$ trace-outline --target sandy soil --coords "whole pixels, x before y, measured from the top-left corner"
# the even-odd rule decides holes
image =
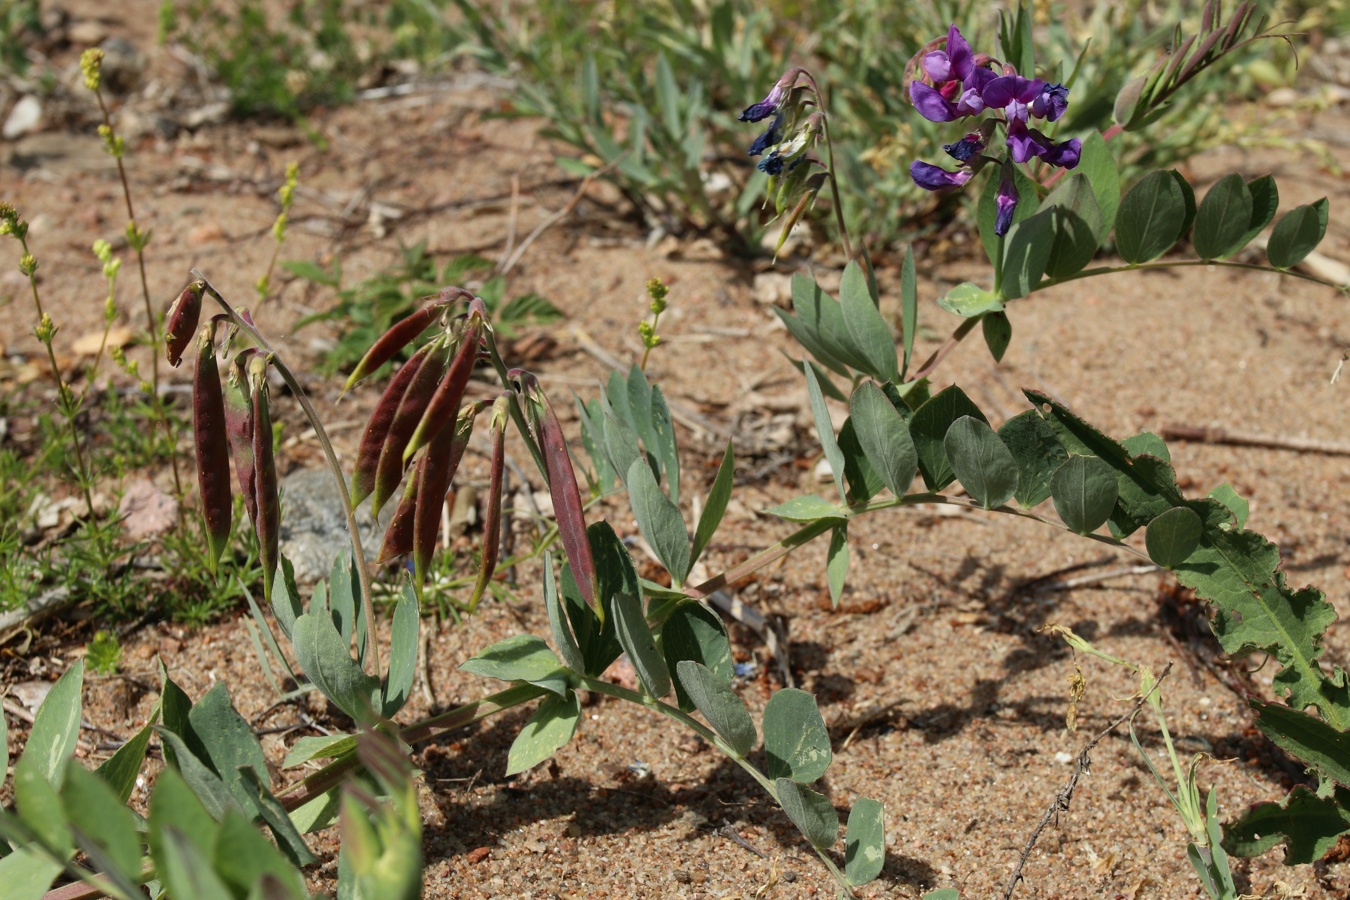
[[[1076,735],[1063,727],[1074,660],[1041,627],[1067,624],[1108,652],[1158,669],[1174,664],[1166,690],[1171,729],[1185,752],[1211,753],[1203,781],[1217,785],[1223,814],[1281,795],[1296,775],[1257,733],[1243,700],[1227,687],[1234,665],[1217,661],[1198,608],[1158,572],[1115,577],[1071,590],[1044,590],[1063,578],[1129,566],[1137,560],[1027,522],[911,509],[855,521],[849,587],[838,610],[829,607],[822,546],[810,547],[738,586],[739,597],[788,622],[794,676],[838,726],[827,791],[841,808],[865,794],[886,804],[887,867],[863,897],[914,897],[931,887],[958,886],[965,898],[1000,896],[1026,837],[1071,772],[1071,761],[1087,738],[1125,710],[1131,679],[1093,660],[1079,661],[1089,685]],[[241,304],[269,259],[274,194],[286,161],[299,160],[303,177],[284,258],[341,261],[349,284],[395,262],[399,246],[424,241],[440,261],[470,250],[496,257],[568,203],[578,185],[563,178],[534,122],[489,119],[498,97],[468,76],[412,94],[320,113],[311,122],[328,144],[321,150],[294,129],[248,124],[134,138],[127,160],[142,224],[156,232],[149,256],[152,296],[169,299],[196,265]],[[738,769],[701,742],[616,701],[588,702],[580,735],[549,764],[513,780],[501,775],[523,712],[419,747],[429,898],[829,897],[835,889],[789,822]],[[1179,425],[1345,441],[1345,385],[1327,383],[1350,338],[1341,295],[1275,276],[1188,269],[1087,280],[1013,306],[1014,343],[1000,366],[975,341],[961,347],[939,372],[939,384],[959,382],[997,423],[1027,407],[1018,387],[1045,389],[1115,436]],[[766,411],[790,415],[778,457],[739,455],[743,483],[708,561],[714,573],[789,531],[754,512],[804,492],[827,492],[813,477],[812,435],[801,380],[778,350],[795,350],[756,286],[757,275],[803,264],[732,261],[706,242],[669,239],[652,245],[602,188],[530,245],[511,275],[512,292],[539,291],[568,313],[537,367],[555,398],[590,393],[606,372],[581,335],[626,363],[636,358],[645,279],[660,275],[672,287],[663,348],[648,371],[674,401],[743,441]],[[1018,897],[1175,898],[1201,895],[1184,854],[1184,829],[1124,736],[1100,744],[1072,802],[1032,853]],[[97,313],[102,287],[87,244],[122,230],[120,190],[86,113],[76,107],[68,120],[6,145],[3,194],[33,222],[31,237],[65,353]],[[1347,603],[1350,520],[1343,498],[1350,457],[1174,441],[1171,455],[1189,493],[1230,481],[1252,502],[1250,525],[1280,543],[1291,582],[1319,585],[1338,606]],[[200,631],[152,623],[128,637],[123,675],[90,679],[86,700],[92,723],[124,735],[144,721],[154,701],[156,655],[194,698],[224,679],[241,711],[261,728],[299,723],[300,709],[276,709],[237,614]],[[520,630],[547,633],[535,569],[521,567],[518,605],[490,604],[463,625],[431,622],[430,688],[440,709],[496,689],[455,668],[480,647]],[[1277,174],[1284,208],[1330,194],[1334,215],[1323,253],[1350,260],[1345,183],[1304,157],[1231,149],[1195,161],[1188,174],[1201,185],[1229,171]],[[1344,863],[1285,869],[1277,853],[1237,864],[1244,890],[1260,896],[1345,897],[1350,875]],[[921,258],[924,352],[957,324],[932,299],[981,269],[955,249],[939,264],[939,248]],[[37,359],[29,312],[9,265],[0,277],[0,326],[9,378]],[[88,635],[53,623],[28,651],[4,647],[10,680],[59,673]],[[756,715],[778,684],[768,652],[749,630],[732,625],[738,656],[753,667],[738,688]],[[333,298],[293,282],[256,315],[278,337]],[[189,73],[136,23],[105,10],[103,24],[149,54],[148,81],[171,84]],[[683,428],[685,494],[706,492],[724,437]],[[360,419],[380,388],[368,385],[335,410],[339,384],[311,376],[306,387],[334,419]],[[1288,125],[1322,135],[1344,165],[1346,115],[1338,108]],[[311,367],[322,328],[281,340],[298,369]],[[637,534],[629,511],[611,501],[599,509],[622,535]],[[1339,622],[1329,630],[1329,658],[1350,659],[1350,632]],[[132,325],[143,322],[133,280],[125,278],[118,298]],[[318,464],[317,447],[304,440],[282,461],[285,469]],[[274,761],[303,729],[263,739]],[[357,431],[338,431],[339,450],[351,460]],[[148,83],[140,80],[124,100],[134,113]],[[314,887],[329,886],[335,862],[314,871]],[[883,292],[896,296],[897,271],[882,269]],[[421,691],[405,716],[424,714],[432,704]],[[23,724],[13,720],[11,750],[23,745]],[[279,404],[289,426],[300,432],[296,411]],[[1250,677],[1268,691],[1270,666]]]

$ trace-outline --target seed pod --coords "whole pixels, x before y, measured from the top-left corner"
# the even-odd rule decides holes
[[[199,487],[208,543],[208,560],[213,577],[229,538],[232,518],[232,501],[226,416],[214,344],[216,325],[214,320],[202,326],[198,339],[198,354],[194,377],[193,404],[193,428]]]
[[[383,564],[413,551],[417,490],[423,475],[424,459],[415,468],[398,506],[386,530],[383,542],[377,558],[377,564]]]
[[[256,492],[258,515],[255,522],[264,581],[264,597],[270,601],[273,582],[278,561],[279,547],[280,510],[277,476],[273,450],[273,432],[269,406],[266,375],[268,360],[262,354],[255,354],[249,361],[249,379],[252,393],[253,423],[253,449],[255,464]]]
[[[438,341],[433,341],[422,347],[407,363],[402,366],[391,380],[377,404],[365,429],[358,453],[351,486],[351,501],[354,507],[363,501],[374,489],[378,464],[388,431],[409,384],[429,355],[438,349]]]
[[[226,430],[232,451],[236,473],[250,522],[257,523],[257,500],[255,466],[253,446],[254,423],[252,402],[249,393],[247,377],[247,366],[249,358],[257,352],[249,347],[231,358],[224,388]]]
[[[515,370],[523,400],[529,403],[537,442],[543,455],[560,538],[577,585],[584,599],[591,604],[603,622],[603,606],[595,595],[595,565],[586,529],[583,507],[576,475],[558,419],[534,376],[527,372]]]
[[[452,425],[456,420],[469,379],[477,362],[486,310],[480,298],[474,298],[470,305],[469,317],[458,349],[448,371],[421,417],[413,434],[402,452],[404,464],[442,429]]]
[[[504,394],[495,401],[491,420],[492,442],[489,489],[484,520],[483,542],[479,574],[468,605],[470,613],[475,610],[495,572],[500,545],[503,483],[504,478],[505,430],[508,413],[508,397]]]
[[[349,377],[344,387],[344,394],[367,375],[389,361],[427,328],[442,312],[445,308],[463,297],[472,296],[459,288],[446,288],[440,292],[438,299],[390,327],[367,351]]]
[[[415,580],[420,587],[424,582],[435,547],[438,529],[450,484],[467,448],[479,407],[472,404],[459,416],[454,427],[442,429],[433,440],[419,463],[420,482],[417,491],[413,547]]]
[[[183,354],[196,334],[200,315],[205,284],[201,281],[194,281],[174,300],[167,314],[164,337],[168,362],[175,367],[179,366]]]
[[[396,490],[407,468],[406,458],[403,452],[411,435],[437,390],[437,386],[446,370],[446,357],[444,353],[434,352],[426,357],[409,383],[384,437],[375,476],[372,500],[372,511],[377,516],[384,503]]]

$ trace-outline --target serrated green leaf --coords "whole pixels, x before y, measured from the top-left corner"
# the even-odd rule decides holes
[[[967,282],[955,286],[937,300],[939,307],[954,314],[968,318],[979,316],[992,311],[1001,311],[1004,305],[998,294],[983,289],[972,283]]]
[[[814,697],[805,691],[788,688],[776,692],[770,699],[763,713],[764,744],[766,755],[765,772],[771,779],[788,778],[801,783],[812,783],[824,774],[833,757],[828,732]]]
[[[391,629],[387,677],[383,690],[382,713],[385,718],[392,718],[405,705],[410,697],[415,678],[419,648],[420,618],[420,605],[411,580],[405,574],[400,598],[395,608]]]
[[[883,869],[885,860],[885,830],[883,804],[870,798],[863,797],[856,801],[847,820],[845,852],[845,873],[849,883],[854,886],[862,886],[876,879]]]
[[[1151,561],[1164,568],[1173,569],[1185,562],[1198,547],[1204,530],[1202,521],[1194,511],[1186,507],[1175,507],[1158,516],[1148,525],[1146,535],[1146,548]]]
[[[37,712],[22,756],[54,787],[59,788],[65,769],[65,762],[73,755],[79,736],[82,708],[82,691],[84,664],[83,659],[75,661],[50,689]]]
[[[536,711],[517,736],[508,753],[506,776],[519,774],[550,758],[556,751],[567,744],[575,734],[581,713],[580,700],[574,692],[569,692],[564,696],[549,695],[544,697]]]
[[[1239,495],[1230,483],[1224,483],[1210,492],[1207,496],[1220,502],[1232,512],[1235,520],[1235,527],[1239,529],[1245,528],[1249,512],[1249,504],[1247,500]]]
[[[61,792],[61,800],[77,843],[88,853],[102,855],[106,860],[105,874],[114,878],[125,900],[141,894],[136,888],[141,876],[141,849],[137,833],[136,818],[107,783],[73,760],[69,763]]]
[[[1080,160],[1076,172],[1082,174],[1087,178],[1100,214],[1100,228],[1096,235],[1098,244],[1111,232],[1114,226],[1120,201],[1120,179],[1116,162],[1107,143],[1098,132],[1094,131],[1082,140]]]
[[[1271,265],[1280,268],[1289,268],[1299,263],[1311,253],[1325,236],[1329,207],[1327,199],[1323,198],[1314,203],[1297,207],[1284,216],[1275,226],[1267,246],[1267,257]]]
[[[1090,534],[1105,524],[1114,508],[1118,494],[1116,474],[1108,464],[1094,457],[1074,456],[1059,467],[1051,478],[1050,487],[1056,511],[1069,529],[1079,534]]]
[[[810,788],[786,778],[778,778],[775,783],[779,802],[786,814],[815,848],[822,851],[829,849],[837,840],[839,825],[838,814],[828,798]]]
[[[1005,504],[1015,496],[1018,479],[1018,466],[1010,451],[986,422],[971,416],[963,416],[951,424],[944,439],[944,449],[955,476],[969,495],[984,509],[991,509]]]
[[[832,604],[836,609],[845,583],[849,566],[849,551],[847,537],[847,520],[831,528],[831,538],[827,553],[827,578]]]
[[[699,517],[692,548],[689,555],[691,565],[698,560],[722,521],[731,496],[734,477],[734,465],[733,444],[730,440]]]
[[[639,680],[649,695],[657,699],[665,697],[670,691],[671,687],[669,671],[648,625],[640,603],[635,597],[621,592],[614,595],[612,602],[618,639],[634,668]]]
[[[1001,361],[1010,343],[1012,335],[1012,327],[1006,312],[990,312],[981,317],[982,334],[992,357],[996,363]]]
[[[1121,201],[1116,220],[1116,245],[1118,253],[1128,264],[1137,265],[1150,261],[1160,256],[1173,246],[1182,234],[1187,212],[1184,194],[1171,173],[1167,171],[1155,171],[1140,181]]]
[[[518,634],[491,645],[460,665],[461,670],[484,677],[488,677],[504,681],[517,681],[536,685],[547,689],[560,696],[567,694],[566,679],[559,673],[562,667],[556,655],[542,639],[529,634]]]
[[[898,362],[894,338],[869,289],[867,276],[857,261],[850,261],[844,270],[840,288],[840,301],[844,322],[856,355],[867,361],[868,367],[863,371],[882,381],[899,381]]]
[[[670,572],[676,585],[683,584],[691,565],[691,551],[690,540],[680,511],[662,491],[646,460],[636,458],[629,469],[625,482],[628,487],[630,505],[640,530],[664,567]]]
[[[729,685],[734,674],[734,669],[729,642],[725,628],[719,616],[698,602],[689,601],[680,605],[667,619],[660,629],[661,645],[668,669],[678,673],[680,664],[685,661],[695,662],[711,671],[721,683]],[[678,705],[686,712],[696,707],[693,700],[678,677],[675,684]]]
[[[1050,209],[1042,210],[1011,226],[1005,238],[1003,265],[1001,269],[1000,292],[1003,298],[1011,300],[1025,297],[1033,291],[1043,276],[1055,241],[1055,231],[1056,213]]]
[[[811,522],[823,519],[846,519],[848,515],[846,510],[815,495],[808,495],[794,498],[782,504],[763,510],[767,514],[772,515],[792,521]]]
[[[347,734],[332,734],[328,735],[301,737],[289,750],[282,766],[283,769],[289,769],[315,759],[333,758],[354,751],[356,747],[356,736]]]
[[[1285,862],[1289,865],[1309,864],[1323,857],[1350,828],[1350,790],[1338,787],[1330,797],[1322,798],[1305,786],[1299,785],[1280,803],[1259,803],[1251,807],[1238,820],[1226,826],[1223,846],[1230,854],[1241,857],[1255,857],[1263,854],[1282,842],[1286,844]]]
[[[1212,186],[1198,207],[1192,242],[1197,254],[1203,259],[1217,259],[1224,258],[1241,249],[1243,237],[1248,231],[1252,220],[1254,204],[1251,192],[1240,175],[1229,173]]]
[[[870,382],[863,382],[854,392],[850,400],[850,411],[855,433],[868,462],[895,496],[903,497],[918,470],[918,458],[913,439],[903,417],[880,388]]]
[[[679,683],[692,704],[704,717],[712,728],[727,744],[738,758],[743,758],[753,750],[758,740],[754,724],[744,704],[731,688],[728,683],[707,667],[695,661],[686,659],[679,662],[676,671]]]
[[[929,491],[939,491],[957,478],[947,457],[944,441],[948,430],[955,421],[964,416],[971,416],[987,423],[985,416],[958,386],[952,385],[929,399],[916,410],[910,422],[910,431],[916,452],[919,470]]]
[[[1333,780],[1343,787],[1350,787],[1350,734],[1333,728],[1323,720],[1279,704],[1269,704],[1253,699],[1251,704],[1258,712],[1257,726],[1272,742],[1296,758],[1316,769],[1323,779]]]
[[[380,687],[378,679],[364,673],[340,635],[329,614],[322,610],[301,615],[295,622],[293,646],[298,664],[309,680],[331,701],[348,716],[359,722],[365,721],[379,707]]]
[[[1014,496],[1023,508],[1033,507],[1051,496],[1050,480],[1055,472],[1069,457],[1053,431],[1036,410],[1028,410],[1005,421],[998,431],[999,436],[1012,454],[1018,465],[1018,487]]]

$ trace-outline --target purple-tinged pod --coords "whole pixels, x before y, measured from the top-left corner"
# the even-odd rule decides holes
[[[199,488],[208,546],[208,560],[213,577],[229,538],[232,521],[232,499],[227,429],[224,401],[215,350],[216,321],[212,320],[202,326],[198,338],[198,353],[194,376],[193,401],[193,428]]]
[[[595,595],[595,565],[586,528],[583,506],[574,468],[560,424],[552,408],[533,374],[521,371],[513,375],[522,392],[522,399],[529,403],[539,446],[544,458],[555,515],[563,548],[577,585],[584,599],[591,604],[603,622],[603,606]]]
[[[434,352],[426,357],[410,381],[385,434],[378,461],[372,494],[372,512],[377,516],[385,501],[394,494],[407,468],[403,451],[443,377],[446,371],[447,359],[444,352]]]
[[[500,548],[506,424],[509,414],[509,396],[503,395],[494,402],[491,421],[492,447],[489,488],[484,517],[483,541],[479,573],[468,606],[470,612],[475,610],[495,572]]]
[[[476,297],[471,301],[467,321],[457,351],[448,371],[422,415],[413,434],[402,452],[402,459],[405,465],[417,451],[428,443],[441,431],[456,422],[467,386],[479,356],[483,328],[486,321],[486,308],[481,299]]]
[[[389,361],[415,339],[441,315],[446,307],[463,298],[472,296],[467,291],[453,287],[443,289],[436,300],[390,327],[368,350],[349,377],[343,389],[344,394],[370,373]]]
[[[377,564],[383,564],[413,551],[417,490],[423,475],[423,461],[419,461],[386,530],[380,551],[377,557]]]
[[[363,435],[359,448],[351,486],[351,502],[355,507],[373,492],[380,456],[390,427],[408,386],[428,356],[437,351],[439,342],[432,341],[422,347],[398,371],[390,381],[372,413]]]
[[[249,361],[249,376],[253,413],[253,449],[255,465],[256,495],[258,514],[255,522],[264,581],[264,597],[270,601],[279,552],[280,508],[278,484],[273,447],[274,437],[270,413],[266,373],[269,361],[261,354],[255,354]]]
[[[447,428],[438,433],[419,462],[420,482],[417,489],[413,551],[415,580],[419,586],[424,584],[434,552],[446,497],[452,481],[468,445],[479,409],[478,405],[469,405],[458,418],[454,428]]]
[[[257,523],[257,501],[255,467],[253,444],[254,425],[253,410],[247,375],[248,360],[257,352],[249,347],[231,357],[224,387],[225,415],[226,429],[246,510],[251,523]]]
[[[166,317],[164,337],[168,362],[175,367],[179,365],[184,354],[197,332],[205,284],[199,280],[190,283],[173,302]]]

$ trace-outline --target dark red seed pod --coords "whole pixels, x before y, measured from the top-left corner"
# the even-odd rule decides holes
[[[446,370],[446,356],[442,353],[433,353],[428,356],[411,379],[387,430],[377,465],[372,500],[372,511],[377,516],[385,501],[394,494],[407,468],[403,451],[423,412],[431,401]]]
[[[368,350],[349,377],[344,387],[344,394],[363,378],[389,361],[416,338],[440,316],[445,308],[460,299],[471,295],[459,288],[446,288],[440,292],[438,299],[390,327]]]
[[[193,281],[173,302],[166,317],[164,337],[168,362],[175,367],[179,366],[183,354],[187,349],[197,332],[205,284],[201,281]]]
[[[504,395],[494,403],[491,423],[492,447],[489,488],[484,517],[483,541],[479,574],[468,605],[469,612],[475,610],[495,572],[500,546],[503,484],[504,480],[505,432],[509,406],[508,397]]]
[[[213,576],[227,544],[232,524],[232,500],[227,430],[224,402],[214,344],[216,323],[212,321],[202,326],[198,339],[198,354],[194,377],[193,404],[193,428],[199,488],[208,546],[208,560]]]
[[[247,514],[251,522],[257,524],[257,509],[256,480],[253,444],[254,425],[253,408],[248,385],[247,372],[248,359],[257,352],[249,347],[231,358],[223,392],[224,396],[226,429]]]
[[[441,429],[449,427],[456,421],[466,388],[478,359],[486,312],[481,300],[476,298],[471,303],[469,317],[457,351],[448,371],[422,415],[413,434],[402,452],[404,464],[422,447],[431,441]]]
[[[424,584],[433,554],[446,497],[454,476],[467,448],[478,411],[478,406],[468,406],[458,418],[454,428],[443,429],[433,440],[419,463],[420,482],[417,491],[413,550],[415,579],[419,585]]]
[[[360,504],[374,489],[380,456],[391,424],[409,384],[429,355],[438,350],[438,342],[432,341],[418,350],[398,371],[390,381],[373,411],[362,437],[352,478],[351,491],[351,501],[354,506]]]
[[[264,597],[270,601],[273,582],[278,562],[279,548],[280,510],[278,483],[273,450],[274,438],[270,413],[266,373],[269,361],[262,354],[255,354],[249,361],[249,377],[254,421],[253,440],[258,516],[255,521],[264,580]]]
[[[386,531],[380,551],[377,558],[377,564],[383,564],[413,551],[415,518],[417,502],[418,487],[423,475],[424,459],[417,465]]]

